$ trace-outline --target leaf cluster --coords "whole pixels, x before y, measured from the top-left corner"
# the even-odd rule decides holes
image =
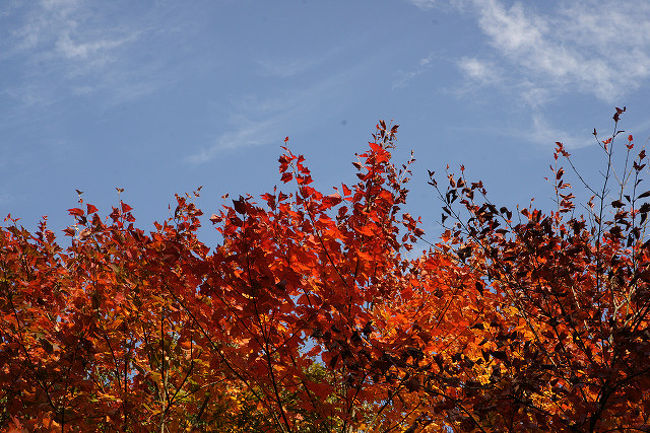
[[[65,230],[70,245],[60,246],[44,220],[34,234],[8,218],[0,233],[0,426],[5,431],[122,431],[329,432],[453,432],[550,431],[583,432],[648,431],[650,411],[649,374],[650,245],[645,238],[650,193],[640,189],[647,162],[645,151],[633,158],[634,140],[630,135],[622,149],[626,162],[615,171],[614,151],[622,109],[616,109],[614,134],[606,140],[596,139],[608,162],[599,189],[584,182],[564,147],[558,143],[551,169],[557,209],[547,213],[532,206],[514,210],[492,204],[482,183],[448,173],[443,188],[432,173],[430,183],[442,199],[444,234],[428,250],[414,255],[413,244],[425,240],[420,220],[403,211],[413,158],[398,167],[391,160],[398,126],[380,121],[368,147],[353,164],[359,182],[341,185],[328,195],[316,189],[304,158],[286,147],[278,162],[282,185],[256,199],[241,195],[209,218],[224,240],[211,249],[197,238],[202,213],[192,201],[201,191],[177,197],[174,214],[147,233],[136,226],[132,208],[122,201],[105,217],[79,196],[79,206],[69,210],[76,223]],[[593,197],[585,206],[586,216],[576,215],[575,199],[560,162],[565,160]]]

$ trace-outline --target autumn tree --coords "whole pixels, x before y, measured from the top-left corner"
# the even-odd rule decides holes
[[[397,126],[380,122],[367,150],[354,163],[359,181],[353,185],[340,184],[328,195],[316,189],[304,158],[286,147],[278,160],[282,185],[258,198],[238,197],[209,218],[223,240],[211,249],[196,237],[202,213],[192,202],[199,192],[178,197],[174,215],[147,233],[136,227],[131,207],[121,201],[106,218],[80,197],[79,206],[69,210],[76,223],[65,230],[70,245],[61,247],[44,221],[33,235],[10,218],[0,232],[0,426],[7,431],[210,431],[308,432],[571,431],[575,432],[648,431],[648,243],[644,238],[650,192],[639,190],[647,159],[643,151],[634,158],[632,136],[624,145],[625,164],[620,168],[614,165],[620,110],[616,111],[614,133],[606,140],[596,139],[608,158],[602,186],[583,185],[594,194],[581,218],[559,161],[573,162],[562,145],[556,147],[553,177],[558,209],[546,213],[531,206],[513,211],[491,204],[481,183],[448,173],[444,188],[431,179],[443,202],[445,233],[428,250],[416,255],[413,245],[425,239],[420,220],[401,210],[407,199],[410,161],[397,167],[391,160]]]
[[[281,181],[294,184],[295,191],[285,193],[276,189],[262,196],[262,205],[242,196],[211,217],[224,241],[212,251],[196,238],[201,213],[191,202],[192,196],[177,197],[175,215],[148,234],[135,226],[130,206],[122,202],[103,220],[94,206],[79,199],[80,206],[69,210],[76,223],[65,231],[72,245],[62,248],[44,222],[34,235],[12,221],[2,231],[2,337],[0,349],[5,362],[2,372],[2,425],[31,430],[83,431],[90,430],[152,431],[204,430],[243,431],[350,431],[370,425],[401,425],[404,410],[390,411],[396,394],[391,383],[368,374],[387,352],[372,342],[392,330],[377,329],[373,324],[376,305],[392,303],[402,287],[407,263],[400,255],[419,232],[415,219],[398,211],[406,199],[407,165],[398,171],[389,161],[397,126],[386,127],[383,121],[369,149],[356,164],[360,183],[325,196],[314,188],[303,158],[287,150],[280,158]]]
[[[471,271],[477,278],[471,291],[477,293],[476,312],[471,332],[482,340],[475,346],[476,336],[460,337],[474,347],[451,354],[450,368],[443,364],[441,370],[456,367],[460,382],[455,389],[472,409],[465,414],[459,412],[457,420],[460,431],[550,431],[585,432],[648,431],[650,411],[648,388],[650,384],[650,334],[649,323],[650,243],[646,237],[650,192],[642,189],[648,161],[645,150],[636,150],[633,137],[619,130],[620,115],[626,110],[616,108],[612,135],[602,140],[594,129],[594,138],[606,160],[600,185],[592,185],[577,171],[570,155],[561,143],[556,143],[552,170],[556,209],[548,213],[530,206],[513,211],[490,203],[482,183],[470,183],[462,170],[459,176],[448,174],[445,188],[431,180],[444,203],[443,220],[451,219],[440,247],[454,256],[456,265]],[[578,183],[592,196],[583,208],[578,207],[561,161],[567,162]]]

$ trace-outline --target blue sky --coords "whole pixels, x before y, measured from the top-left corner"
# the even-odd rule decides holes
[[[647,0],[514,2],[503,0],[403,0],[163,1],[3,0],[0,7],[0,214],[21,217],[24,225],[32,229],[43,214],[57,231],[73,221],[65,211],[76,204],[75,188],[84,191],[84,198],[106,212],[119,200],[114,187],[126,188],[121,198],[133,206],[142,227],[167,217],[174,195],[205,186],[199,204],[208,215],[219,208],[222,194],[262,193],[278,183],[277,158],[286,135],[294,152],[305,154],[320,187],[353,181],[354,153],[363,150],[378,119],[394,120],[401,125],[396,160],[405,160],[412,148],[417,159],[410,206],[412,213],[423,216],[425,227],[434,232],[440,206],[426,183],[426,171],[464,164],[471,178],[484,180],[495,203],[526,203],[533,196],[543,203],[552,194],[545,181],[554,141],[564,141],[586,171],[596,172],[599,161],[591,130],[609,131],[614,105],[629,107],[621,127],[634,133],[642,145],[650,135],[650,4]],[[203,231],[207,242],[218,239],[210,230]]]

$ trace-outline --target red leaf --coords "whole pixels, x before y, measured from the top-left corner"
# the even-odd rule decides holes
[[[87,214],[89,214],[96,213],[98,210],[95,206],[91,204],[87,204]]]
[[[622,109],[618,107],[615,107],[616,111],[616,112],[613,117],[613,118],[617,123],[620,119],[620,115],[626,111],[626,107],[624,106]]]
[[[246,204],[245,200],[241,195],[238,200],[233,200],[233,203],[235,211],[240,214],[245,214],[246,212]]]
[[[71,208],[73,209],[68,209],[68,211],[70,215],[79,216],[84,216],[84,212],[82,209],[76,208]]]

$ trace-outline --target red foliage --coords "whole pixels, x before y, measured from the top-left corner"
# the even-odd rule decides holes
[[[647,431],[650,412],[648,353],[650,254],[644,235],[650,206],[636,187],[646,163],[643,151],[620,179],[620,192],[612,202],[608,192],[616,131],[610,139],[598,142],[609,157],[604,187],[596,189],[586,218],[573,216],[575,205],[561,166],[552,168],[558,209],[548,214],[530,207],[513,212],[490,204],[482,184],[449,174],[445,191],[431,178],[444,203],[443,223],[453,221],[439,243],[421,255],[406,254],[423,234],[419,220],[400,210],[406,199],[410,161],[399,169],[390,162],[397,127],[380,122],[368,148],[354,164],[360,181],[325,194],[315,189],[304,158],[287,149],[279,159],[281,181],[293,185],[293,193],[274,188],[257,202],[250,196],[240,197],[209,218],[224,239],[214,251],[196,239],[202,213],[192,202],[192,195],[178,196],[174,215],[148,234],[135,226],[131,207],[121,201],[104,220],[93,205],[68,210],[77,223],[66,230],[72,245],[62,248],[44,222],[34,234],[12,223],[0,230],[0,425],[6,431],[277,431],[281,432],[422,431]],[[558,142],[555,159],[571,157]],[[626,146],[628,155],[634,145],[631,135]]]

